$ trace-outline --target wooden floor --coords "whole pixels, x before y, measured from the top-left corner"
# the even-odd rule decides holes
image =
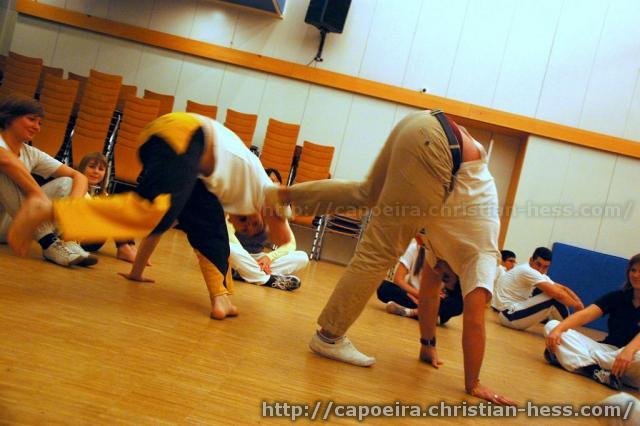
[[[417,322],[386,314],[374,297],[348,335],[363,352],[376,356],[379,362],[371,369],[354,367],[314,356],[306,346],[315,328],[315,320],[344,267],[315,261],[300,275],[304,283],[298,291],[290,293],[237,282],[234,300],[242,315],[221,322],[209,319],[209,300],[194,257],[183,234],[173,230],[166,235],[153,258],[147,274],[158,282],[144,286],[121,279],[115,272],[128,270],[128,265],[113,258],[113,247],[104,248],[99,264],[90,269],[61,267],[44,262],[35,244],[29,259],[16,258],[4,244],[0,249],[0,424],[262,424],[286,424],[288,419],[261,418],[261,400],[306,404],[332,399],[337,403],[382,404],[397,401],[424,405],[441,401],[478,403],[463,393],[461,339],[461,321],[456,317],[438,334],[440,353],[446,364],[438,371],[416,361],[419,348]],[[592,403],[614,393],[588,379],[548,366],[542,358],[543,343],[539,328],[531,332],[516,332],[499,326],[493,312],[488,314],[488,344],[482,376],[483,382],[522,402],[576,404]],[[434,424],[597,424],[593,419],[551,419],[518,419],[442,418],[428,421]],[[394,418],[367,418],[367,424],[424,424],[426,419]],[[355,420],[331,418],[330,424],[355,424]]]

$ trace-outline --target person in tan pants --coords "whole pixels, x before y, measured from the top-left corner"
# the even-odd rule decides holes
[[[443,267],[447,263],[460,279],[464,300],[463,341],[465,372],[465,389],[470,394],[495,403],[511,405],[515,402],[481,385],[479,379],[485,344],[484,314],[486,303],[490,299],[499,255],[497,244],[499,226],[497,194],[493,178],[489,172],[484,150],[464,128],[459,128],[441,112],[423,111],[410,114],[394,127],[365,181],[359,182],[327,180],[302,183],[290,187],[271,190],[267,193],[267,203],[279,210],[292,203],[300,215],[317,215],[335,212],[348,212],[363,208],[371,209],[371,219],[351,261],[318,319],[319,329],[310,342],[310,348],[322,356],[360,366],[369,366],[375,364],[375,359],[359,352],[344,334],[357,318],[386,272],[401,254],[413,236],[422,228],[426,228],[425,241],[429,250],[420,288],[419,307],[421,342],[420,359],[438,368],[440,364],[435,345],[436,322]],[[448,139],[441,119],[444,119],[454,137]],[[455,140],[463,142],[460,150]]]

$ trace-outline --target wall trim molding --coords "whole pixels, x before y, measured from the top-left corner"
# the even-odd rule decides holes
[[[575,128],[437,96],[422,93],[404,88],[286,61],[195,40],[158,31],[122,23],[40,3],[34,0],[16,0],[17,13],[151,46],[233,65],[382,100],[424,109],[442,109],[464,124],[525,138],[529,135],[535,135],[572,144],[636,158],[640,158],[640,142]]]

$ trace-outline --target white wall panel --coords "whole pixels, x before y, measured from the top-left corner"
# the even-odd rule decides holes
[[[108,13],[109,2],[102,0],[66,0],[65,7],[67,9],[80,12],[84,14],[100,17],[107,17]]]
[[[9,9],[3,6],[0,10],[0,23],[2,26],[0,29],[0,54],[6,55],[10,49],[12,40],[15,30],[16,23],[18,18],[16,10]]]
[[[572,126],[577,126],[579,122],[589,77],[592,69],[594,57],[607,9],[607,3],[600,0],[566,0],[562,12],[554,42],[545,78],[537,111],[536,117],[542,119]]]
[[[517,4],[514,18],[511,27],[493,101],[491,106],[497,109],[524,115],[531,116],[535,114],[556,28],[560,14],[562,3],[556,0],[519,0]]]
[[[524,142],[515,137],[498,134],[493,134],[493,144],[491,150],[489,162],[489,169],[494,178],[499,198],[499,202],[500,208],[504,206],[511,181],[512,176],[520,147]]]
[[[66,0],[42,0],[38,2],[48,5],[64,8],[65,6]]]
[[[311,86],[306,104],[300,132],[299,143],[301,144],[306,140],[317,144],[331,146],[335,146],[334,157],[331,166],[331,173],[333,174],[337,164],[337,157],[344,138],[349,113],[353,99],[353,95],[339,91],[319,86]]]
[[[335,178],[359,180],[364,178],[372,165],[392,128],[396,109],[396,105],[391,103],[373,100],[360,96],[355,95],[348,119],[344,140],[338,155],[335,173]]]
[[[359,71],[370,31],[376,5],[378,0],[369,0],[365,1],[356,1],[351,4],[342,34],[328,34],[324,49],[323,62],[316,65],[320,68],[351,75],[357,75]],[[319,42],[319,34],[317,39]]]
[[[95,68],[96,61],[98,56],[98,51],[101,41],[105,38],[100,35],[68,27],[61,27],[58,38],[52,62],[53,67],[62,67],[66,72],[70,71],[81,75],[88,76],[90,69]]]
[[[184,55],[178,54],[155,48],[145,47],[143,51],[135,81],[135,85],[138,86],[140,95],[147,89],[159,93],[171,95],[175,95],[184,57]]]
[[[551,242],[561,242],[589,249],[594,249],[602,219],[597,214],[598,208],[606,202],[609,187],[616,160],[616,155],[604,153],[594,150],[573,146],[568,164],[568,171],[562,190],[560,204],[572,210],[575,214],[563,214],[556,217],[551,238]]]
[[[634,188],[637,182],[640,182],[640,160],[619,156],[616,163],[607,202],[608,207],[620,208],[621,216],[603,218],[595,250],[628,258],[635,254],[640,252],[640,206],[640,195]]]
[[[281,59],[302,64],[306,64],[314,57],[317,50],[319,36],[316,28],[304,22],[305,17],[308,6],[308,2],[300,1],[288,1],[286,7],[286,12],[283,20],[277,25],[274,39],[275,45],[273,51],[274,56]]]
[[[117,39],[104,37],[99,47],[97,60],[95,66],[96,69],[102,72],[119,75],[123,76],[123,84],[133,85],[135,83],[137,74],[141,61],[143,50],[143,46],[135,43]],[[139,96],[142,96],[142,90],[139,90]]]
[[[409,89],[418,90],[426,88],[428,93],[440,96],[445,96],[447,91],[462,30],[463,21],[468,4],[468,0],[453,0],[445,2],[438,0],[424,0],[414,38],[402,86]]]
[[[310,84],[290,80],[274,76],[269,76],[266,82],[264,94],[261,101],[258,116],[258,122],[254,136],[253,143],[258,146],[262,146],[266,132],[268,121],[271,118],[284,122],[294,124],[301,124],[305,105],[309,96]]]
[[[10,50],[23,55],[34,57],[42,58],[46,65],[51,65],[53,61],[53,57],[58,37],[59,25],[23,16],[18,16],[17,19],[14,32],[11,41]]]
[[[640,3],[636,0],[618,0],[611,3],[605,22],[587,91],[580,123],[581,128],[617,136],[622,136],[625,131],[626,119],[634,92],[629,88],[634,87],[640,65]]]
[[[195,0],[155,0],[149,28],[156,30],[188,38],[191,34],[195,18],[196,4]]]
[[[624,136],[626,138],[635,140],[640,142],[640,69],[638,69],[636,76],[635,88],[633,89],[634,95],[627,115]]]
[[[505,51],[505,47],[515,8],[517,3],[510,0],[487,0],[485,1],[471,1],[464,22],[461,39],[452,73],[447,96],[454,99],[484,105],[491,105]]]
[[[108,18],[112,20],[142,27],[148,28],[154,4],[154,0],[138,0],[134,1],[126,0],[110,0]]]
[[[420,111],[420,109],[404,105],[397,105],[396,111],[394,115],[393,126],[394,126],[404,118],[408,115],[413,112]]]
[[[202,0],[198,2],[193,26],[190,38],[227,47],[231,46],[235,26],[237,19],[237,10],[221,4]]]
[[[265,88],[267,76],[266,74],[237,67],[231,66],[227,66],[224,73],[221,90],[218,101],[219,108],[225,109],[230,108],[240,112],[247,113],[257,114],[259,109]],[[219,110],[220,121],[224,121],[226,112]]]
[[[568,165],[571,155],[572,147],[567,144],[530,136],[520,179],[504,247],[514,251],[522,258],[528,258],[536,247],[550,245],[554,223],[551,208],[558,205],[562,195],[564,183],[569,170]]]
[[[378,0],[359,75],[360,77],[394,85],[401,86],[409,58],[409,53],[420,13],[421,0],[403,0],[402,7],[398,7],[398,2],[394,0]]]
[[[187,100],[191,100],[199,103],[211,105],[217,105],[219,94],[222,86],[222,82],[225,69],[225,65],[223,64],[191,57],[185,57],[180,75],[174,108],[175,111],[185,111]]]
[[[249,10],[238,9],[238,19],[236,24],[234,37],[232,43],[233,48],[245,51],[269,56],[273,56],[275,50],[276,34],[277,28],[282,22],[280,19],[264,14],[253,12]]]

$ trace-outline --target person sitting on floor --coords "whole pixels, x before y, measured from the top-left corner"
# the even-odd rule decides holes
[[[78,171],[87,177],[89,188],[89,194],[92,196],[107,196],[107,183],[108,179],[107,172],[108,165],[106,157],[101,153],[95,152],[86,155],[81,160],[78,167]],[[115,241],[117,251],[116,258],[132,263],[135,259],[137,252],[134,239],[125,241]],[[85,243],[81,244],[82,248],[89,252],[97,252],[104,244],[104,242],[91,244]]]
[[[514,268],[517,263],[516,255],[513,251],[507,250],[501,250],[501,261],[497,271],[496,278],[496,285],[499,278],[507,272]]]
[[[306,267],[309,261],[306,253],[302,251],[296,251],[296,242],[292,231],[289,242],[268,253],[264,252],[267,236],[259,214],[251,217],[234,215],[229,215],[227,223],[230,245],[230,263],[234,272],[234,279],[239,279],[247,282],[279,289],[291,291],[300,287],[301,283],[299,278],[290,274]],[[275,169],[268,168],[265,171],[274,184],[282,184],[281,174]],[[255,228],[263,230],[255,234]]]
[[[8,95],[0,103],[0,237],[4,242],[11,222],[26,198],[34,196],[44,196],[48,198],[81,197],[87,192],[87,180],[82,174],[63,164],[46,153],[27,144],[40,130],[45,110],[36,100],[19,95]],[[65,242],[58,238],[57,231],[51,222],[47,222],[40,225],[33,234],[33,238],[40,244],[44,259],[62,266],[90,266],[97,263],[97,259],[82,249],[80,245],[72,241]],[[55,178],[41,187],[33,177],[32,173],[46,179]]]
[[[561,322],[552,319],[545,325],[546,347],[544,354],[545,358],[549,363],[560,366],[568,371],[586,375],[601,383],[618,390],[625,384],[636,388],[640,388],[640,304],[640,253],[630,258],[626,268],[625,281],[622,289],[610,292],[602,296],[586,308],[569,316]],[[574,330],[605,315],[608,315],[608,334],[602,342],[598,342]]]
[[[386,312],[393,314],[418,319],[418,296],[422,269],[425,260],[426,250],[419,234],[415,236],[394,268],[390,270],[388,276],[377,289],[377,298],[386,304]],[[441,262],[439,267],[448,271],[443,274],[443,288],[441,292],[438,313],[438,323],[443,326],[450,318],[463,314],[463,301],[458,278],[445,263]]]
[[[553,282],[546,274],[552,259],[552,251],[545,247],[537,247],[528,263],[518,265],[498,279],[492,306],[500,312],[499,316],[501,324],[510,328],[523,330],[548,319],[562,320],[569,315],[568,307],[578,311],[584,309],[584,305],[578,296],[566,286]]]

